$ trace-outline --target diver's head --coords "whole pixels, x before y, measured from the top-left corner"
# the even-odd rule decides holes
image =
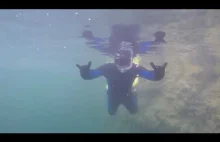
[[[125,72],[131,69],[132,67],[133,56],[133,52],[132,48],[121,48],[116,52],[115,59],[115,63],[120,72],[124,73]]]
[[[161,31],[156,31],[158,32],[154,33],[156,43],[157,42],[166,42],[164,39],[164,38],[166,34],[165,32]]]

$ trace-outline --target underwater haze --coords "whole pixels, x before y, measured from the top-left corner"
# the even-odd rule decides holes
[[[220,132],[220,101],[219,97],[220,73],[220,52],[219,48],[220,14],[220,10],[98,10],[36,10],[0,10],[0,39],[1,43],[0,54],[0,133],[99,133],[164,133],[171,132],[175,133],[184,132],[188,133],[203,132],[213,133]],[[142,56],[140,64],[151,70],[149,63],[153,61],[157,62],[156,57],[160,58],[160,62],[168,62],[165,78],[160,82],[153,82],[141,79],[137,87],[139,112],[132,116],[124,107],[120,106],[115,116],[109,116],[107,110],[106,91],[105,87],[106,81],[103,77],[97,79],[86,81],[81,78],[76,64],[86,64],[92,60],[92,69],[107,62],[108,58],[102,55],[97,51],[88,47],[84,39],[80,38],[83,30],[88,29],[92,30],[98,37],[109,37],[111,26],[115,24],[140,24],[142,27],[141,38],[147,40],[152,40],[155,32],[161,30],[166,32],[166,50],[163,58],[158,56],[150,55]]]

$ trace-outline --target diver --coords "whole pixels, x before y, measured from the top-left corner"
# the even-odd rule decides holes
[[[137,101],[137,96],[136,96],[134,91],[132,85],[136,77],[140,77],[153,81],[158,81],[162,79],[165,75],[165,69],[167,65],[165,62],[163,66],[156,66],[151,61],[150,65],[152,66],[153,70],[148,70],[146,69],[142,66],[134,64],[132,60],[133,60],[133,50],[124,46],[122,46],[116,53],[114,59],[114,63],[107,63],[95,69],[90,69],[92,63],[91,61],[86,65],[81,65],[77,64],[76,67],[77,66],[80,72],[81,77],[85,80],[90,80],[103,76],[107,79],[107,86],[108,84],[107,93],[108,115],[112,115],[116,114],[118,106],[121,104],[124,105],[127,110],[132,114],[134,114],[138,112]]]

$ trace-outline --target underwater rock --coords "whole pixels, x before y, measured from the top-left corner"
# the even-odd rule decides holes
[[[220,26],[215,23],[216,27],[215,28],[207,26],[207,23],[201,24],[197,24],[206,19],[212,12],[206,12],[204,13],[198,13],[199,17],[195,14],[193,18],[186,18],[179,22],[173,22],[164,26],[162,29],[167,33],[167,38],[168,43],[166,44],[167,48],[165,58],[169,65],[167,66],[165,78],[160,83],[154,83],[145,80],[141,80],[137,90],[139,95],[142,111],[146,114],[141,116],[143,121],[155,123],[147,126],[148,127],[157,128],[158,131],[167,132],[172,128],[173,132],[181,132],[192,133],[197,132],[201,133],[206,132],[210,133],[220,132],[220,116],[219,118],[220,110],[220,97],[219,92],[220,92],[219,66],[212,60],[220,58],[220,54],[213,53],[213,51],[220,53],[218,46],[220,44],[219,39],[219,33],[215,31],[220,31]],[[142,57],[142,63],[145,67],[149,67],[149,61],[153,61],[153,57],[152,59],[146,56],[147,57]],[[157,93],[149,92],[152,88],[158,88]],[[210,37],[210,31],[215,33]],[[149,104],[143,104],[147,102]]]

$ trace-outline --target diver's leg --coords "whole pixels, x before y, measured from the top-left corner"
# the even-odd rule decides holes
[[[109,94],[107,94],[107,102],[108,114],[111,115],[115,115],[118,107],[119,106],[119,102],[116,97],[113,96]]]
[[[134,92],[128,96],[127,95],[123,102],[123,104],[131,114],[136,114],[138,110],[137,103],[137,97],[136,92]]]

